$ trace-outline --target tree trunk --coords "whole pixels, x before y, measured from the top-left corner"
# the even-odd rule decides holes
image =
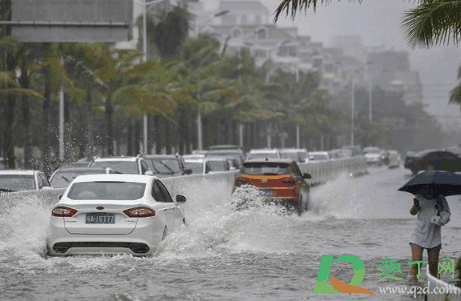
[[[141,130],[143,122],[143,117],[142,115],[140,119],[134,119],[134,135],[133,139],[134,145],[134,151],[133,155],[137,155],[140,154],[141,133]],[[146,150],[146,154],[148,153]]]
[[[92,100],[91,89],[88,89],[87,92],[86,104],[86,108],[87,114],[86,113],[87,119],[87,145],[86,156],[87,156],[89,160],[91,160],[93,156],[94,145],[93,134],[93,128],[92,107]]]
[[[153,117],[154,125],[154,140],[153,140],[155,144],[155,152],[156,154],[160,154],[161,153],[162,145],[160,137],[160,124],[159,119],[162,118],[158,115],[157,115]]]
[[[30,125],[31,121],[29,97],[25,95],[22,98],[22,111],[23,117],[22,124],[24,136],[24,169],[33,169],[32,158],[32,135]],[[21,71],[20,84],[22,88],[29,88],[29,79],[25,56],[21,66]]]
[[[44,96],[42,107],[42,126],[43,128],[41,145],[42,159],[43,169],[46,174],[51,175],[52,169],[51,164],[50,143],[50,139],[49,134],[50,130],[49,114],[51,98],[51,85],[48,79],[50,78],[50,72],[48,68],[43,69],[43,75],[45,79]]]
[[[13,137],[14,110],[15,100],[15,96],[8,96],[3,99],[3,105],[5,118],[4,122],[3,137],[3,154],[6,160],[7,168],[13,169],[15,168],[14,147],[12,139]],[[11,1],[3,1],[0,3],[1,13],[0,19],[3,21],[11,21]],[[4,66],[7,71],[11,71],[15,70],[16,62],[14,55],[10,51],[5,51],[5,61],[4,59],[5,66]],[[2,36],[11,36],[11,27],[6,25],[1,32]]]
[[[112,122],[113,112],[113,107],[111,103],[111,97],[110,93],[107,99],[106,98],[105,107],[105,120],[106,126],[105,147],[105,154],[108,156],[113,156],[114,154],[113,139],[113,126]]]
[[[64,148],[64,152],[62,156],[64,160],[64,162],[66,162],[72,158],[73,154],[73,144],[72,129],[72,125],[70,121],[71,109],[71,105],[69,99],[69,95],[65,93],[64,94]]]
[[[165,120],[164,124],[165,128],[165,133],[164,137],[166,152],[166,154],[170,154],[171,152],[170,127],[170,122],[169,120]],[[164,119],[166,119],[165,117]]]
[[[127,147],[127,154],[128,156],[132,156],[134,152],[134,148],[133,144],[134,133],[133,126],[132,117],[129,117],[128,120],[128,124],[126,141]]]

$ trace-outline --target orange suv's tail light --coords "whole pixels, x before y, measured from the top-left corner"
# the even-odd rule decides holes
[[[235,180],[235,186],[239,186],[247,184],[249,184],[245,181],[247,180],[243,177],[236,177]]]
[[[146,217],[155,216],[155,211],[147,207],[136,207],[134,208],[128,209],[124,211],[125,214],[130,217]]]
[[[284,178],[282,181],[282,183],[288,184],[292,186],[294,186],[296,183],[296,179],[294,178],[290,177],[288,178]]]
[[[77,213],[77,210],[67,207],[62,206],[58,206],[52,210],[52,216],[59,217],[71,217]]]

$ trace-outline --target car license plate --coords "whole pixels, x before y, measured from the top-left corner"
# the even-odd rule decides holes
[[[268,197],[273,195],[273,191],[271,190],[260,190],[259,193],[260,196]]]
[[[115,218],[114,214],[102,213],[89,213],[87,214],[86,215],[86,223],[89,224],[114,224],[115,222]]]

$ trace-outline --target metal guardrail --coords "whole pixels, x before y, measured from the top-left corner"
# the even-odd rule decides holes
[[[304,163],[298,163],[301,172],[311,174],[312,178],[305,181],[312,185],[322,184],[332,179],[345,172],[352,176],[358,176],[362,175],[367,174],[367,164],[366,159],[363,155],[359,157],[354,157],[348,158],[336,159],[325,161],[315,161]]]

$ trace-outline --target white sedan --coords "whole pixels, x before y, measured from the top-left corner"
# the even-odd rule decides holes
[[[10,192],[23,191],[33,190],[37,191],[46,188],[50,188],[49,182],[46,176],[43,172],[36,170],[21,170],[17,169],[15,170],[0,170],[0,193],[6,192]]]
[[[47,241],[49,256],[62,256],[84,254],[131,254],[135,256],[144,256],[151,255],[156,252],[157,248],[168,232],[185,222],[183,209],[178,205],[186,201],[185,196],[179,195],[172,199],[169,192],[162,182],[156,176],[119,174],[104,174],[100,175],[86,175],[78,176],[69,186],[51,212]]]

